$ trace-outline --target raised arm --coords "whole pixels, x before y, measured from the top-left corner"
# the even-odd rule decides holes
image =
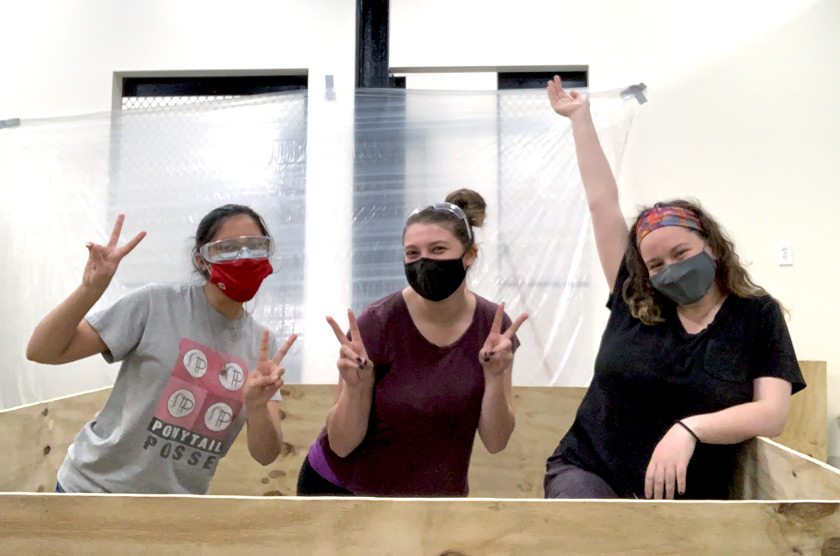
[[[598,253],[605,277],[611,290],[614,289],[616,277],[625,251],[628,232],[628,227],[620,210],[617,184],[599,141],[592,119],[588,99],[576,91],[564,91],[559,75],[547,83],[547,92],[551,105],[555,112],[568,118],[571,123],[578,164],[591,216]]]
[[[374,379],[373,364],[368,357],[355,316],[352,311],[348,311],[352,340],[347,337],[332,317],[326,318],[340,344],[340,353],[337,365],[340,375],[336,400],[327,417],[327,434],[330,447],[334,453],[340,457],[346,457],[361,443],[367,432],[372,400]]]
[[[82,283],[37,325],[29,341],[26,352],[28,359],[39,363],[58,364],[74,361],[104,351],[107,347],[94,329],[84,318],[91,308],[99,299],[107,288],[123,257],[130,253],[145,236],[145,232],[141,232],[124,245],[117,246],[125,216],[121,213],[117,218],[108,243],[104,245],[88,243],[89,256],[83,275]]]
[[[283,377],[285,370],[280,364],[297,338],[296,334],[290,335],[272,359],[268,357],[269,331],[263,330],[257,365],[247,378],[244,387],[243,395],[247,410],[247,439],[249,452],[255,460],[264,465],[268,465],[274,461],[281,452],[283,439],[280,417],[280,407],[278,402],[271,399],[283,383]]]
[[[500,303],[498,307],[488,336],[478,355],[484,372],[485,385],[478,427],[479,436],[489,453],[497,453],[506,447],[515,426],[512,389],[513,339],[519,327],[529,316],[524,312],[502,333],[501,329],[504,312],[504,303]]]

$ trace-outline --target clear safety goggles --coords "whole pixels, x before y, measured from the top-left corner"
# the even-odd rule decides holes
[[[236,238],[230,238],[204,244],[200,248],[200,254],[208,263],[221,263],[230,262],[241,259],[260,259],[272,257],[274,250],[274,244],[272,238],[261,236],[243,236]]]
[[[457,205],[447,202],[441,202],[431,205],[417,208],[410,214],[409,218],[423,211],[430,210],[441,212],[447,212],[452,214],[464,222],[466,227],[469,239],[472,243],[473,237],[472,228],[469,223],[467,216],[463,210]]]

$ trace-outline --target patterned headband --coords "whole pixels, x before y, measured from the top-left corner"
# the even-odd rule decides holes
[[[638,220],[635,231],[636,245],[639,245],[644,238],[651,232],[659,228],[669,226],[678,226],[694,230],[704,234],[705,232],[696,213],[688,209],[672,206],[656,207],[644,211]]]

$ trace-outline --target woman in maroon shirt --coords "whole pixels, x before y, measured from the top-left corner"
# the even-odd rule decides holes
[[[327,424],[310,450],[299,475],[298,490],[299,495],[457,496],[468,495],[467,473],[476,429],[487,450],[494,454],[505,447],[514,427],[511,387],[513,353],[518,345],[515,332],[528,316],[522,313],[512,324],[502,308],[470,291],[464,277],[478,256],[472,228],[483,224],[486,204],[478,193],[460,189],[447,196],[447,201],[416,210],[407,220],[403,236],[405,272],[409,286],[372,304],[357,318],[349,310],[350,333],[346,336],[334,319],[327,318],[341,346],[337,365],[340,373],[336,402],[327,415]]]

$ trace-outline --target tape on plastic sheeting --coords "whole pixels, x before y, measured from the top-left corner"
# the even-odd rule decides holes
[[[631,96],[635,97],[639,104],[643,104],[648,101],[643,91],[647,88],[644,83],[640,83],[635,85],[632,85],[621,91],[621,97],[626,98]]]
[[[328,100],[335,100],[334,79],[334,75],[325,75],[325,98]]]

